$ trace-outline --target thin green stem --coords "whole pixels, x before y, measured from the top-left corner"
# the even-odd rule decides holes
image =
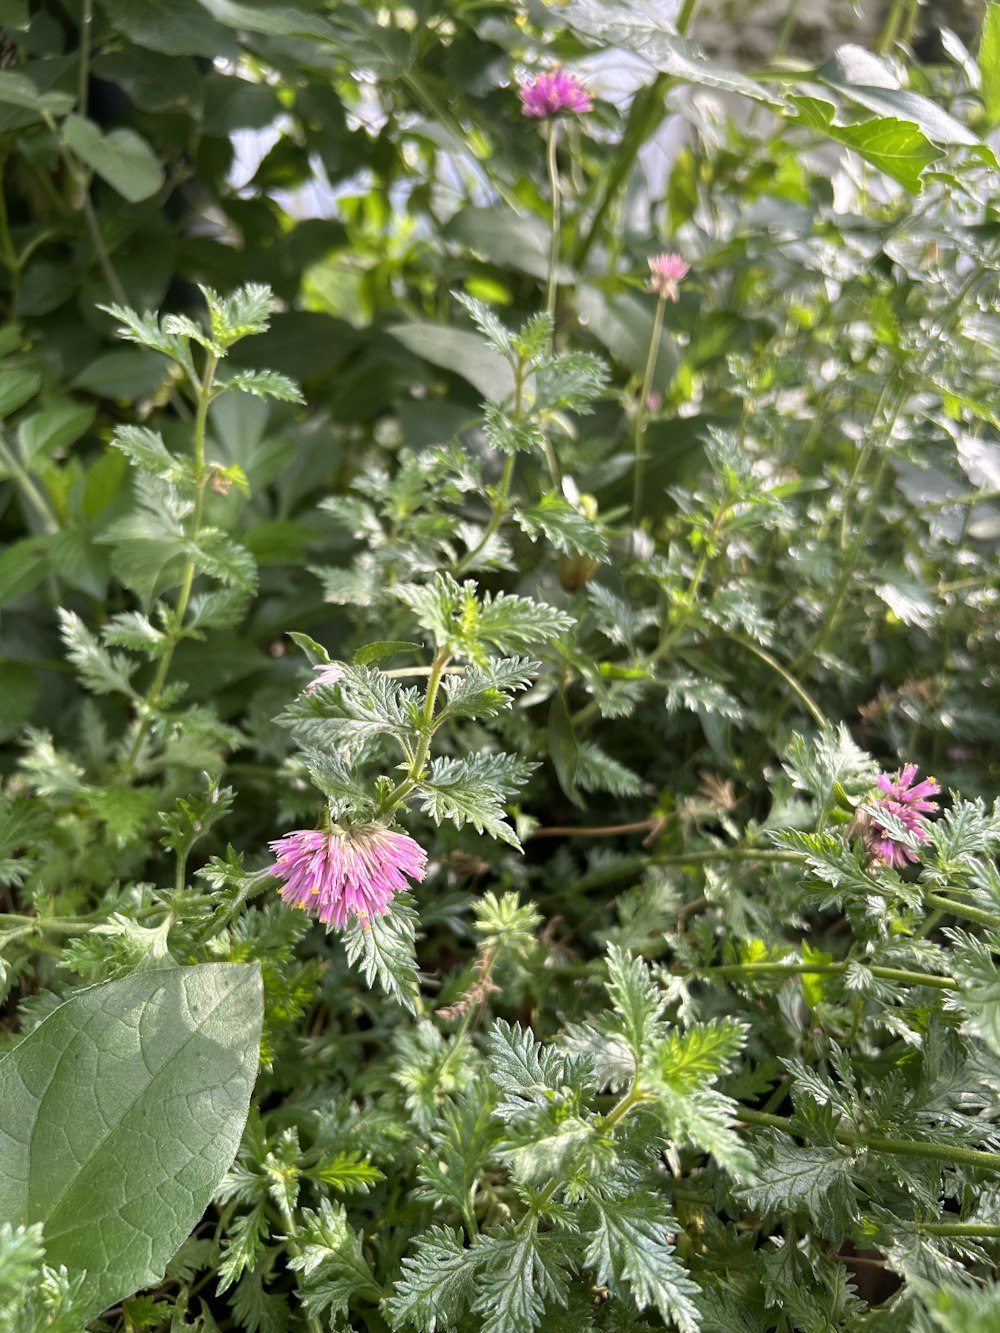
[[[877,51],[880,55],[886,53],[895,42],[908,0],[893,0],[891,7],[877,44]]]
[[[48,501],[29,474],[24,468],[0,432],[0,464],[9,474],[20,490],[24,499],[38,517],[45,532],[51,534],[58,532],[60,525]]]
[[[648,405],[661,341],[666,301],[660,295],[656,308],[640,397],[636,413],[634,449],[634,475],[632,517],[633,528],[638,526],[645,458],[642,447],[648,411]]]
[[[1000,1237],[1000,1225],[995,1224],[964,1222],[954,1223],[915,1223],[916,1229],[925,1234],[948,1237],[993,1238]]]
[[[461,576],[470,568],[500,527],[508,511],[508,499],[517,455],[512,453],[507,455],[501,480],[494,499],[492,514],[480,540],[457,564],[454,571],[456,576]]]
[[[612,1129],[616,1124],[636,1106],[648,1100],[648,1095],[641,1089],[636,1081],[616,1105],[599,1122],[598,1128],[605,1133]]]
[[[803,686],[775,657],[762,647],[738,635],[731,634],[727,636],[731,641],[739,644],[770,667],[775,673],[781,677],[803,704],[806,709],[821,728],[829,725],[828,719]]]
[[[90,63],[92,16],[92,0],[83,0],[82,4],[79,33],[79,57],[78,100],[77,113],[82,117],[87,116]]]
[[[842,975],[853,965],[852,960],[838,962],[822,963],[771,963],[727,964],[698,969],[694,975],[738,979],[750,978],[756,975],[790,976],[801,975]],[[952,977],[868,964],[858,964],[866,967],[873,976],[906,985],[921,985],[944,990],[953,990],[958,988],[959,983]]]
[[[966,1165],[1000,1173],[1000,1154],[944,1144],[871,1136],[847,1130],[836,1130],[835,1135],[838,1142],[848,1146],[900,1156],[926,1159],[944,1163]],[[787,1134],[805,1138],[789,1118],[762,1112],[739,1106],[736,1119],[747,1126],[773,1128]]]
[[[434,727],[434,713],[438,691],[449,657],[445,649],[436,655],[427,684],[421,718],[421,734],[408,768],[407,775],[387,797],[383,805],[390,811],[399,804],[420,780],[430,752]]]
[[[11,308],[16,307],[20,285],[20,275],[24,260],[18,256],[10,233],[3,176],[6,168],[6,152],[0,158],[0,256],[9,273],[12,297]]]
[[[126,762],[126,769],[133,770],[167,679],[174,652],[183,635],[183,623],[187,610],[196,573],[196,561],[192,556],[185,564],[171,627],[170,641],[160,660],[156,673],[143,702],[141,715]],[[194,433],[194,457],[195,499],[188,536],[192,546],[196,543],[201,524],[206,486],[208,478],[205,468],[205,444],[208,409],[212,394],[212,386],[218,363],[217,356],[208,353],[198,399]]]
[[[698,0],[685,0],[676,21],[676,30],[682,36],[686,34],[692,21],[698,5]]]
[[[987,928],[1000,931],[1000,916],[988,912],[968,904],[956,902],[951,899],[932,892],[924,892],[924,902],[930,906],[938,910],[983,926]]]
[[[297,1258],[301,1256],[302,1252],[299,1242],[299,1231],[292,1212],[286,1200],[282,1197],[278,1201],[283,1223],[286,1229],[286,1245],[290,1254]],[[323,1325],[317,1316],[307,1316],[306,1323],[309,1333],[323,1333]]]
[[[557,277],[559,261],[561,232],[561,193],[558,169],[557,152],[558,121],[553,117],[548,120],[547,133],[547,164],[551,198],[551,235],[547,282],[546,309],[551,321],[552,331],[551,336],[554,342],[557,292]]]

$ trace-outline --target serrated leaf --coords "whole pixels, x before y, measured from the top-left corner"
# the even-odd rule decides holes
[[[854,1187],[851,1178],[851,1158],[846,1151],[836,1147],[803,1146],[775,1133],[768,1133],[764,1140],[763,1150],[757,1154],[754,1180],[741,1191],[750,1206],[765,1217],[781,1214],[805,1214],[818,1226],[827,1238],[834,1241],[848,1234],[857,1214]]]
[[[407,894],[400,894],[393,899],[388,913],[383,916],[374,915],[364,922],[358,917],[353,918],[343,932],[344,945],[349,963],[360,971],[369,987],[377,980],[385,992],[411,1012],[415,1012],[419,986],[415,952],[415,935],[418,918]]]
[[[541,1324],[547,1303],[566,1305],[568,1281],[561,1262],[564,1258],[559,1238],[551,1233],[539,1235],[534,1225],[511,1225],[482,1237],[475,1249],[477,1264],[477,1277],[471,1309],[484,1315],[481,1333],[529,1333]]]
[[[129,611],[116,613],[103,628],[102,636],[106,645],[123,647],[136,651],[141,651],[151,658],[160,657],[170,645],[166,635],[152,624],[147,617],[138,612]]]
[[[574,623],[572,617],[534,599],[500,593],[477,596],[477,583],[468,579],[460,585],[448,574],[437,573],[430,584],[398,584],[391,592],[411,608],[419,625],[433,635],[438,649],[484,662],[490,644],[505,655],[553,638],[567,631]]]
[[[496,716],[502,711],[511,707],[513,692],[528,689],[541,664],[526,657],[501,658],[489,657],[484,663],[467,665],[463,671],[445,675],[442,682],[443,704],[436,716],[437,723],[447,717],[483,718]]]
[[[624,1284],[640,1308],[655,1305],[664,1321],[687,1333],[697,1333],[701,1326],[696,1298],[700,1290],[674,1255],[667,1235],[678,1227],[657,1196],[644,1192],[637,1192],[623,1197],[605,1198],[595,1191],[589,1196],[593,1219],[584,1253],[584,1262],[595,1271],[597,1282],[619,1292]]]
[[[475,1289],[476,1255],[465,1249],[460,1233],[448,1227],[434,1225],[418,1238],[412,1255],[405,1256],[401,1263],[402,1273],[393,1296],[385,1304],[393,1328],[398,1329],[408,1324],[423,1333],[431,1333],[456,1325],[469,1304]]]
[[[447,818],[459,828],[469,823],[478,830],[520,849],[520,843],[514,831],[505,819],[505,803],[528,778],[536,765],[511,755],[489,754],[469,756],[463,759],[437,758],[433,760],[426,775],[416,786],[415,794],[423,810],[439,823]]]
[[[953,944],[948,963],[949,969],[959,983],[958,1003],[965,1015],[964,1029],[983,1040],[994,1054],[1000,1054],[1000,970],[996,967],[991,950],[987,945],[964,932],[948,931]]]
[[[662,1036],[662,1017],[665,1005],[664,995],[653,981],[648,963],[611,944],[608,949],[608,972],[607,989],[613,1008],[613,1022],[628,1046],[638,1067],[651,1048]]]
[[[138,467],[166,481],[176,484],[193,481],[187,460],[173,456],[166,447],[160,434],[148,428],[135,426],[118,426],[112,439],[112,444],[123,453]]]
[[[534,506],[516,509],[514,519],[525,533],[532,538],[545,537],[555,549],[571,555],[582,554],[599,561],[607,559],[607,542],[597,526],[574,506],[555,492],[549,492]]]
[[[343,1206],[324,1198],[318,1211],[303,1208],[299,1243],[300,1253],[289,1258],[289,1267],[300,1274],[300,1290],[306,1313],[311,1317],[327,1314],[346,1314],[351,1298],[362,1291],[377,1299],[381,1294],[363,1254],[360,1236],[349,1226]]]
[[[263,399],[274,399],[296,403],[301,403],[305,401],[300,389],[290,378],[277,372],[265,370],[246,370],[225,378],[219,378],[215,384],[216,393],[241,391]]]
[[[353,660],[358,666],[369,666],[388,660],[400,654],[422,651],[423,645],[412,641],[392,640],[394,641],[380,641],[366,644],[355,653]]]
[[[257,965],[205,964],[145,971],[80,992],[58,1008],[0,1063],[0,1100],[5,1108],[0,1134],[0,1214],[16,1224],[42,1222],[48,1261],[82,1274],[86,1318],[162,1277],[167,1262],[201,1216],[237,1151],[256,1074],[262,1015],[261,979]]]
[[[132,698],[136,696],[129,679],[138,665],[121,654],[112,654],[102,647],[77,614],[59,607],[60,631],[69,660],[73,663],[86,687],[97,694],[120,693]]]
[[[373,1185],[385,1178],[384,1174],[359,1152],[340,1152],[329,1158],[323,1159],[302,1173],[309,1178],[344,1193],[353,1192],[368,1193]]]

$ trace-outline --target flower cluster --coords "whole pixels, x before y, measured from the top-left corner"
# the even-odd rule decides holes
[[[518,88],[523,115],[536,118],[548,118],[563,112],[579,114],[590,112],[593,107],[593,97],[576,76],[557,68],[540,74],[534,78],[521,81]]]
[[[411,837],[378,825],[336,827],[328,831],[298,829],[269,844],[278,859],[268,872],[284,882],[279,892],[285,903],[310,913],[325,923],[343,927],[353,915],[365,922],[371,915],[386,915],[392,895],[408,887],[406,875],[419,882],[425,877],[427,853]]]
[[[876,797],[871,804],[895,817],[921,842],[926,841],[928,837],[924,815],[938,811],[938,802],[929,798],[938,794],[941,788],[931,777],[916,783],[917,765],[909,763],[892,776],[887,773],[880,774],[876,780],[882,794]],[[875,815],[866,835],[866,843],[875,860],[902,870],[908,862],[915,862],[919,859],[912,849],[898,841],[880,824]]]
[[[678,285],[689,273],[689,265],[678,253],[664,253],[648,259],[650,271],[649,290],[661,299],[676,302],[678,298]]]

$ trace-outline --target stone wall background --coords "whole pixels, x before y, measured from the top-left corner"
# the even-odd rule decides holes
[[[891,7],[890,0],[702,0],[688,33],[711,53],[743,68],[771,59],[784,33],[784,53],[789,56],[821,61],[847,40],[874,47],[882,31]],[[940,32],[945,28],[953,30],[967,46],[975,42],[985,7],[981,0],[928,0],[917,8],[912,44],[920,59],[938,59],[941,51]]]

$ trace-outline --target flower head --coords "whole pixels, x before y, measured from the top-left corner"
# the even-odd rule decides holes
[[[883,810],[901,823],[920,842],[927,841],[928,835],[924,815],[938,811],[938,802],[929,798],[940,792],[940,787],[931,777],[916,783],[917,765],[910,763],[893,775],[884,772],[875,779],[881,792],[871,803],[876,810]],[[900,869],[918,860],[916,853],[908,846],[895,839],[890,831],[879,823],[875,814],[866,835],[866,843],[874,858],[887,865]]]
[[[313,665],[312,670],[318,674],[306,687],[306,692],[311,693],[321,686],[332,686],[338,683],[343,676],[343,667],[337,663],[331,663]]]
[[[664,253],[648,259],[650,271],[649,290],[661,299],[677,302],[678,297],[678,285],[689,272],[689,265],[678,253]]]
[[[537,118],[548,118],[563,112],[579,114],[590,112],[593,107],[593,97],[576,76],[558,68],[544,72],[531,79],[519,81],[518,90],[524,116]]]
[[[268,872],[284,882],[279,891],[285,903],[315,915],[319,920],[342,928],[353,915],[365,922],[371,915],[386,915],[392,896],[407,887],[407,876],[419,882],[424,878],[427,860],[426,852],[411,837],[378,825],[344,826],[326,830],[296,830],[269,844],[278,859]]]

